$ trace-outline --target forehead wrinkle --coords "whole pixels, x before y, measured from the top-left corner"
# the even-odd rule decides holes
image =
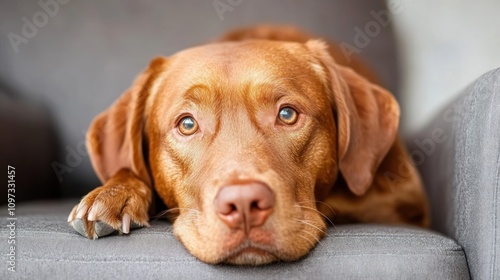
[[[193,84],[183,95],[183,101],[180,105],[180,108],[185,107],[198,108],[202,109],[206,109],[213,118],[214,124],[215,126],[213,132],[216,136],[220,129],[220,121],[222,112],[221,103],[221,91],[216,87],[218,86],[213,87],[202,84]],[[214,137],[210,137],[209,144],[213,142]]]
[[[262,105],[266,106],[273,105],[279,100],[280,96],[284,94],[285,91],[282,90],[282,88],[272,84],[258,84],[254,85],[248,85],[246,89],[246,95],[253,101],[249,104],[256,106],[262,106]]]
[[[285,78],[278,80],[278,82],[258,84],[254,85],[248,86],[247,95],[251,100],[250,105],[252,106],[251,110],[255,111],[258,109],[255,107],[273,107],[283,98],[289,101],[293,101],[301,103],[306,103],[308,99],[307,92],[303,90],[295,85],[290,86],[282,82],[284,80],[292,80],[297,77],[292,77],[290,78]]]
[[[217,91],[208,86],[201,84],[194,84],[181,94],[179,98],[170,106],[173,108],[173,116],[181,114],[185,110],[193,110],[198,112],[205,113],[214,114],[218,119],[219,113],[218,105],[220,102],[220,97],[217,93]]]
[[[197,105],[209,106],[214,107],[218,100],[217,95],[217,91],[213,89],[208,86],[201,84],[194,84],[183,94],[183,98],[185,101],[193,103]]]

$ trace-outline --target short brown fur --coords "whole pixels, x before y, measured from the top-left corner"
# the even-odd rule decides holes
[[[373,222],[427,226],[429,222],[428,206],[419,176],[397,134],[399,122],[399,107],[392,95],[377,84],[375,75],[357,59],[347,61],[334,43],[327,44],[295,28],[279,26],[260,26],[233,31],[212,44],[186,50],[169,57],[155,59],[127,92],[106,111],[95,119],[89,130],[88,145],[93,165],[104,185],[89,193],[72,211],[68,220],[73,221],[77,216],[85,221],[88,237],[95,237],[94,224],[98,219],[128,234],[127,220],[143,225],[148,225],[148,213],[154,189],[169,208],[176,210],[174,233],[192,254],[207,263],[262,264],[278,260],[291,261],[302,257],[318,243],[326,229],[325,216],[337,223],[348,222]],[[265,183],[277,197],[272,213],[264,225],[247,232],[230,229],[214,214],[214,199],[221,186],[256,181]],[[284,125],[276,119],[278,109],[290,105],[300,113],[295,125]],[[197,120],[200,129],[190,137],[179,134],[178,122],[186,114]],[[243,253],[245,248],[259,250],[259,254]]]

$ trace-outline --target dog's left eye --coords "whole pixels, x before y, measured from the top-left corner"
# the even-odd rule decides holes
[[[281,121],[285,124],[288,125],[292,125],[296,123],[298,119],[299,114],[298,113],[296,110],[290,107],[284,107],[280,109],[278,116]]]
[[[189,116],[186,116],[181,119],[178,124],[178,129],[180,133],[186,136],[188,136],[194,134],[198,129],[198,125],[196,121],[193,117]]]

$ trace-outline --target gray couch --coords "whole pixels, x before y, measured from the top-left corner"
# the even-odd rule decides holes
[[[26,44],[20,44],[17,54],[5,34],[22,32],[23,16],[29,19],[42,8],[31,1],[12,1],[0,3],[0,62],[0,125],[2,166],[11,165],[16,166],[16,185],[15,230],[11,225],[6,204],[0,213],[0,253],[4,261],[0,273],[0,279],[259,279],[357,279],[361,278],[398,279],[498,279],[500,275],[500,69],[483,75],[468,88],[419,133],[407,138],[411,152],[421,172],[430,197],[433,220],[432,230],[411,227],[368,224],[338,225],[329,229],[327,237],[306,257],[293,263],[277,263],[261,267],[240,267],[205,264],[192,257],[173,236],[170,223],[163,221],[153,221],[151,227],[137,230],[126,236],[111,236],[94,241],[83,238],[66,223],[67,215],[79,197],[98,185],[85,152],[80,149],[84,131],[93,117],[111,103],[128,85],[149,59],[160,53],[167,55],[189,46],[206,41],[233,27],[258,22],[283,22],[294,23],[320,35],[355,45],[357,27],[363,27],[374,19],[372,12],[387,11],[383,1],[287,1],[230,1],[233,9],[220,16],[214,9],[212,1],[149,1],[146,5],[131,1],[92,3],[74,0],[66,4],[59,4],[59,8]],[[398,96],[398,71],[393,34],[390,25],[384,28],[363,47],[360,55],[372,65],[385,83]],[[15,240],[15,273],[7,270],[11,252],[8,240]],[[54,163],[62,164],[72,171],[57,174],[52,168]]]

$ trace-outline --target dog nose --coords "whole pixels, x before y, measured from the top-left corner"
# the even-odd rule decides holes
[[[255,183],[232,185],[222,187],[219,191],[215,198],[215,210],[219,218],[228,226],[233,229],[243,229],[246,233],[252,228],[260,226],[265,223],[272,211],[275,200],[274,194],[268,186],[262,183]]]

